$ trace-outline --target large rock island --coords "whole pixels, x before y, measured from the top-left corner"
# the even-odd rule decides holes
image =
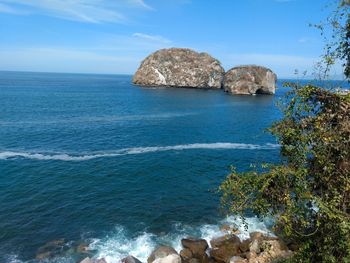
[[[156,86],[177,87],[199,88],[208,89],[220,89],[222,86],[222,82],[224,75],[224,70],[218,60],[205,53],[199,53],[187,48],[172,48],[168,49],[162,49],[153,53],[143,60],[139,68],[133,78],[133,83],[137,85],[158,87]]]
[[[267,94],[275,94],[276,84],[277,78],[275,73],[271,70],[265,67],[253,65],[247,65],[245,66],[241,66],[235,67],[226,72],[223,85],[225,91],[234,94],[244,95]]]

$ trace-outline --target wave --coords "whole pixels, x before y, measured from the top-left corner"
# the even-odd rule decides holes
[[[189,236],[206,239],[209,245],[211,239],[227,234],[219,229],[225,224],[238,226],[237,227],[240,233],[238,235],[241,240],[249,238],[249,233],[251,232],[258,231],[273,236],[273,233],[269,230],[272,223],[268,220],[262,221],[255,217],[244,218],[248,225],[247,229],[245,228],[241,218],[237,217],[231,216],[215,224],[208,224],[197,226],[191,226],[180,224],[174,225],[174,230],[169,233],[161,235],[157,235],[146,232],[141,233],[133,238],[132,239],[124,227],[118,226],[113,233],[102,239],[93,239],[89,246],[89,250],[96,251],[95,258],[105,258],[108,263],[119,263],[121,259],[130,254],[137,258],[142,262],[147,262],[147,258],[158,245],[168,245],[174,248],[179,253],[182,248],[181,243],[181,239]]]
[[[126,155],[142,154],[147,153],[170,151],[197,150],[227,150],[231,149],[246,150],[273,150],[279,148],[279,144],[275,144],[267,143],[262,145],[254,144],[235,143],[221,142],[215,143],[199,143],[179,145],[167,146],[139,147],[127,148],[113,151],[101,152],[94,152],[86,154],[51,153],[27,152],[8,151],[4,151],[0,152],[0,160],[7,160],[17,158],[21,158],[39,160],[46,160],[69,161],[85,161],[93,159],[119,156]]]
[[[226,225],[235,226],[239,231],[238,237],[242,240],[249,238],[249,233],[256,231],[272,236],[275,235],[270,231],[273,220],[268,220],[262,221],[256,217],[248,217],[244,219],[248,227],[245,228],[241,217],[231,216],[219,221],[215,224],[207,224],[195,226],[191,226],[178,223],[174,224],[169,233],[163,233],[158,235],[148,232],[142,232],[133,235],[124,227],[119,225],[115,227],[114,231],[109,232],[104,238],[88,238],[83,242],[89,244],[88,249],[93,259],[104,258],[107,263],[120,263],[123,258],[129,255],[136,257],[142,262],[147,262],[147,258],[156,247],[160,245],[168,245],[172,247],[179,253],[182,248],[180,239],[188,237],[202,238],[206,240],[210,247],[210,240],[214,238],[227,234],[227,232],[221,230],[221,226]],[[67,252],[52,258],[40,262],[55,263],[73,263],[77,262],[69,250]],[[30,263],[39,262],[35,260],[23,261],[16,255],[8,255],[4,258],[6,263]]]

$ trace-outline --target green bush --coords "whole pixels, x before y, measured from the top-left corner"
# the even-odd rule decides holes
[[[243,219],[247,212],[252,212],[262,218],[266,217],[275,219],[274,230],[276,234],[286,241],[290,248],[296,252],[289,262],[350,262],[350,93],[343,95],[331,90],[311,85],[300,86],[294,83],[285,83],[291,90],[280,105],[284,114],[283,119],[273,124],[269,130],[278,140],[281,146],[282,161],[279,165],[265,164],[248,172],[239,173],[234,169],[220,187],[222,207],[230,214],[240,215]],[[331,27],[331,35],[330,40],[325,46],[325,54],[322,58],[322,62],[316,65],[316,69],[326,78],[331,67],[337,60],[342,62],[345,77],[350,81],[350,0],[345,0],[334,1],[337,5],[335,12],[326,22],[316,26],[324,36],[327,31],[327,26]]]

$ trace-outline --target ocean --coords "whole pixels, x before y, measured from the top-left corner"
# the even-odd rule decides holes
[[[131,82],[132,75],[106,75],[0,72],[0,262],[75,262],[87,256],[98,258],[104,257],[108,262],[116,262],[130,254],[144,261],[158,244],[168,244],[180,250],[180,239],[188,235],[209,239],[220,234],[220,226],[228,222],[237,224],[243,237],[247,235],[239,219],[222,213],[217,188],[229,173],[232,165],[240,171],[249,169],[250,164],[265,162],[279,163],[279,146],[274,138],[265,130],[282,116],[275,103],[287,92],[281,86],[282,80],[278,81],[279,88],[274,96],[232,96],[218,90],[206,90],[163,88],[157,89],[134,86]],[[269,231],[270,222],[262,222],[252,215],[248,218],[249,230]],[[88,249],[78,249],[85,245]]]

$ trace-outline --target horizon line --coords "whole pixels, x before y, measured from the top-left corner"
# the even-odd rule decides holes
[[[135,74],[129,73],[102,73],[82,72],[71,72],[51,71],[41,71],[21,70],[4,70],[0,69],[0,73],[31,73],[52,74],[63,74],[84,75],[119,75],[128,76],[132,76]],[[307,76],[302,78],[287,76],[278,77],[277,75],[277,80],[303,80],[320,81],[319,79],[309,76]],[[326,79],[322,81],[343,81],[347,82],[347,79],[335,78],[333,79]]]

